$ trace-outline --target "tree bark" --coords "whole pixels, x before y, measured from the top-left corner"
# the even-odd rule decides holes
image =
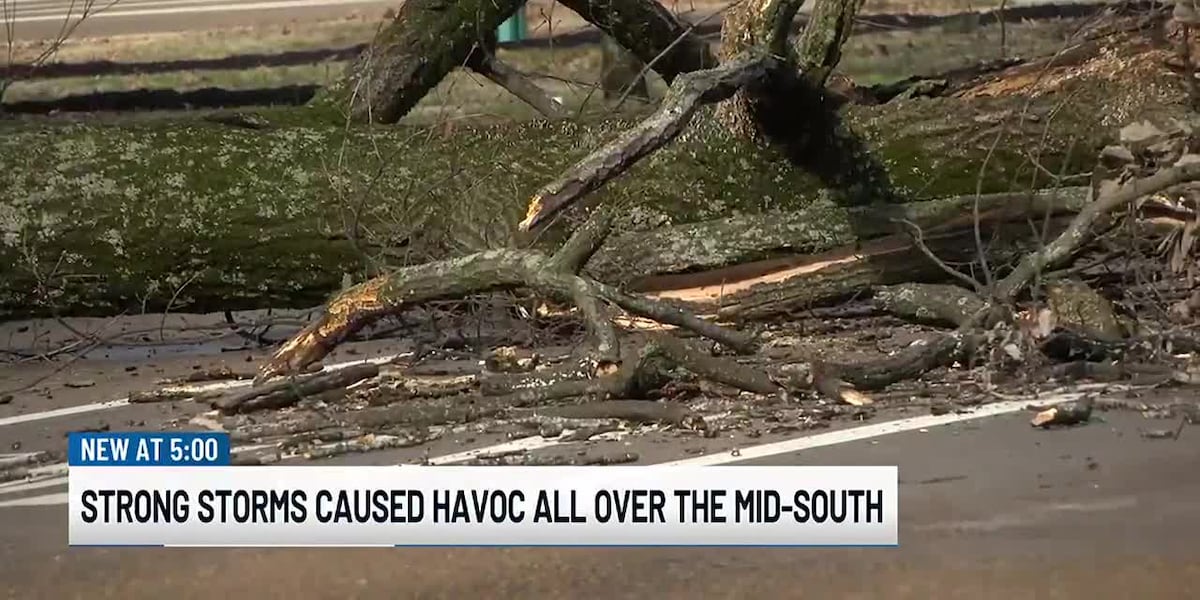
[[[380,30],[368,48],[354,61],[341,82],[325,91],[314,103],[343,111],[354,121],[394,123],[402,117],[453,69],[463,65],[476,47],[487,43],[501,23],[513,15],[524,3],[520,0],[409,0],[402,4],[392,22]]]
[[[405,128],[349,128],[326,123],[304,124],[303,115],[289,112],[271,116],[275,126],[255,131],[206,121],[153,120],[67,125],[7,121],[0,146],[0,242],[0,318],[53,314],[106,315],[129,311],[200,311],[317,305],[340,287],[346,274],[358,280],[378,272],[381,263],[410,264],[515,244],[526,200],[550,178],[632,125],[627,119],[467,128],[446,136]],[[882,232],[851,215],[855,199],[824,188],[819,179],[791,165],[777,149],[762,148],[731,133],[704,108],[680,137],[593,195],[628,209],[627,230],[602,247],[589,273],[607,282],[629,281],[631,273],[681,272],[791,252],[817,253]],[[1066,174],[1088,172],[1099,149],[1113,140],[1112,113],[1176,116],[1187,110],[1126,86],[1089,87],[1065,105],[1059,95],[915,99],[885,105],[845,107],[843,118],[887,168],[903,200],[973,194],[981,177],[983,194],[1045,185],[1043,171]],[[696,258],[693,232],[675,238],[661,227],[740,218],[767,213],[766,231],[809,226],[806,234],[771,248],[767,235],[738,250],[743,234],[731,233],[726,247]],[[621,248],[660,247],[652,259],[621,254]],[[537,242],[548,247],[563,241],[560,230],[551,229]],[[1004,138],[993,152],[989,144],[997,134]],[[631,264],[651,271],[620,271]]]

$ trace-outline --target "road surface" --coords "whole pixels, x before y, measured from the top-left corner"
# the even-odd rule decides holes
[[[55,39],[66,24],[74,24],[73,38],[127,34],[146,34],[175,31],[212,29],[239,26],[276,25],[291,22],[308,22],[338,18],[357,13],[373,18],[399,6],[404,0],[4,0],[0,21],[12,24],[12,38],[19,40]],[[695,2],[666,3],[677,11],[694,13],[687,18],[695,20],[704,18],[728,2],[700,0]],[[1104,0],[1009,0],[1008,7],[1045,4],[1093,4]],[[558,8],[555,27],[560,31],[586,25],[564,9]],[[0,28],[0,41],[8,38],[8,28]],[[547,28],[535,27],[534,35],[544,34]],[[867,2],[865,12],[870,14],[872,3]],[[800,11],[806,12],[812,8],[809,2]]]
[[[13,40],[55,39],[66,23],[77,23],[72,38],[126,34],[146,34],[164,32],[317,21],[342,17],[356,13],[381,17],[388,8],[394,8],[403,2],[398,0],[17,0],[6,0],[3,20],[13,24]],[[7,32],[0,32],[0,39],[7,39]]]
[[[833,598],[1200,598],[1200,431],[1189,427],[1178,440],[1146,440],[1138,432],[1165,426],[1135,413],[1109,412],[1084,427],[1055,431],[1033,430],[1022,401],[988,404],[968,413],[933,416],[922,410],[882,415],[874,422],[845,424],[839,428],[750,439],[716,439],[701,447],[653,436],[584,443],[561,443],[536,437],[507,440],[501,436],[443,440],[426,450],[391,451],[337,458],[341,464],[395,464],[419,460],[424,452],[441,464],[464,460],[473,452],[516,446],[542,453],[571,453],[582,447],[621,447],[641,454],[643,464],[679,461],[703,464],[898,464],[901,478],[900,549],[568,549],[237,550],[67,549],[63,468],[51,464],[31,479],[0,484],[0,592],[11,598],[444,598],[828,597]],[[0,464],[21,460],[23,453],[64,448],[67,430],[95,427],[153,429],[204,410],[191,403],[126,405],[120,397],[155,377],[188,370],[195,357],[158,355],[136,359],[126,356],[86,359],[39,383],[40,394],[18,393],[0,411]],[[40,366],[3,371],[0,388],[36,380]],[[388,344],[371,343],[349,348],[358,358],[387,359]],[[227,353],[220,357],[230,365],[261,358],[261,354]],[[85,377],[95,380],[92,388],[65,387]]]

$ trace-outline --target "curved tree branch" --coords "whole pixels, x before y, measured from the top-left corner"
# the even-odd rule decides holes
[[[751,50],[715,68],[684,75],[674,82],[657,111],[638,125],[622,133],[619,137],[578,162],[558,179],[546,185],[534,195],[529,204],[526,216],[519,226],[524,233],[531,231],[585,196],[626,171],[640,160],[675,139],[685,128],[699,107],[729,98],[744,85],[766,75],[776,60],[759,51]]]

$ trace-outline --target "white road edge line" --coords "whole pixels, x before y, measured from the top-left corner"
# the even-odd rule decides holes
[[[99,411],[114,409],[131,405],[129,397],[120,399],[83,405],[71,406],[47,411],[0,418],[0,427]],[[248,387],[252,382],[248,380],[227,380],[195,385],[168,386],[161,389],[173,391],[205,392],[220,389],[233,389],[241,387]],[[369,363],[385,364],[409,353],[401,353],[372,358],[332,364],[325,367],[326,372],[352,366]]]
[[[445,465],[463,462],[482,455],[534,450],[572,443],[560,441],[556,439],[545,439],[538,435],[503,443],[436,457],[429,459],[428,464],[435,465]],[[0,495],[11,495],[31,490],[68,484],[68,478],[62,475],[68,473],[68,466],[62,463],[40,467],[45,472],[54,472],[54,476],[33,481],[22,480],[0,484]],[[0,508],[23,506],[47,506],[67,503],[66,494],[52,494],[0,502]],[[619,440],[628,433],[619,431],[593,436],[590,440]],[[271,445],[258,445],[234,449],[242,452],[267,447]]]
[[[8,482],[5,484],[0,484],[0,496],[16,494],[38,489],[68,485],[69,479],[65,476],[56,476],[30,482],[26,481]]]
[[[78,6],[79,0],[22,0],[10,3],[9,15],[19,19],[48,14],[77,19],[81,17],[87,18],[106,13],[118,13],[141,9],[156,9],[177,8],[181,6],[231,6],[237,4],[228,0],[119,0],[109,5],[110,0],[99,0],[85,13],[82,7]],[[329,5],[336,6],[342,3],[337,0],[330,0]],[[103,5],[96,8],[95,4]]]
[[[1074,391],[1037,399],[1014,401],[1004,401],[983,405],[968,413],[939,415],[928,415],[895,420],[858,427],[833,431],[738,449],[736,455],[731,451],[727,451],[657,464],[657,466],[713,466],[739,462],[820,447],[836,445],[910,431],[935,427],[1022,411],[1031,404],[1050,405],[1078,399],[1090,393],[1086,391]]]
[[[0,495],[18,493],[31,489],[36,489],[40,487],[46,487],[45,480],[50,479],[63,479],[63,483],[66,483],[66,478],[69,473],[69,463],[52,463],[30,469],[28,478],[0,483]],[[276,444],[255,444],[257,445],[241,446],[233,448],[234,454],[243,453],[272,447]]]
[[[791,452],[886,436],[897,433],[941,426],[1022,411],[1031,404],[1047,406],[1078,399],[1106,386],[1078,386],[1074,391],[1017,401],[1005,401],[984,405],[969,413],[934,416],[930,415],[890,421],[814,435],[807,435],[776,442],[741,448],[736,456],[728,451],[687,459],[658,463],[654,466],[712,466],[733,463]],[[548,440],[539,436],[532,436],[492,446],[431,458],[427,464],[436,465],[452,464],[474,458],[481,454],[489,454],[520,450],[533,450],[564,444],[556,440]],[[24,506],[48,506],[68,503],[67,494],[52,494],[4,502],[0,502],[0,508]],[[623,431],[605,435],[619,438]],[[1119,388],[1107,387],[1115,391]],[[601,435],[591,439],[601,439]]]
[[[532,436],[498,444],[431,458],[427,464],[435,465],[452,464],[467,461],[480,455],[495,454],[520,451],[529,451],[571,443],[552,439],[546,439],[539,436]],[[60,484],[66,484],[68,480],[69,467],[67,463],[54,463],[30,469],[30,476],[34,479],[23,479],[0,483],[0,495],[9,495]],[[244,453],[273,447],[275,444],[257,444],[232,448],[235,454]],[[627,432],[618,431],[594,436],[591,440],[620,440]],[[284,459],[297,458],[299,454],[292,454],[283,456]],[[0,507],[6,505],[0,502]]]
[[[87,16],[87,20],[102,18],[162,15],[259,10],[316,7],[362,4],[380,4],[383,0],[342,0],[335,2],[328,0],[283,0],[283,1],[229,4],[223,5],[209,5],[189,7],[133,10],[123,11],[116,9],[96,12]],[[9,22],[16,23],[47,21],[61,21],[69,16],[65,13],[54,15],[44,15],[25,17],[18,16]],[[79,14],[71,14],[72,20],[77,20]]]
[[[68,493],[57,493],[54,494],[24,498],[0,502],[0,508],[35,506],[52,506],[68,504]]]

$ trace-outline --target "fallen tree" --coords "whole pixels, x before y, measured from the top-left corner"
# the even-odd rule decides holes
[[[835,111],[833,95],[823,88],[858,3],[826,0],[814,12],[823,28],[791,41],[784,32],[799,3],[763,0],[742,4],[726,19],[720,62],[674,74],[671,91],[655,114],[597,125],[539,124],[516,130],[480,129],[443,143],[485,142],[481,151],[421,155],[445,174],[460,175],[462,163],[492,167],[442,196],[428,192],[456,179],[404,178],[382,190],[411,207],[446,199],[477,198],[459,211],[403,213],[391,236],[357,236],[358,229],[386,224],[362,190],[377,190],[378,175],[356,182],[344,171],[333,172],[327,189],[342,192],[330,206],[358,205],[336,235],[319,236],[301,226],[345,213],[310,211],[302,193],[313,189],[303,171],[274,170],[254,183],[278,202],[257,205],[240,189],[241,205],[259,210],[231,215],[221,203],[212,211],[249,233],[259,224],[290,220],[314,244],[345,243],[347,261],[358,258],[364,238],[393,251],[421,238],[456,242],[475,233],[479,248],[459,246],[452,257],[391,269],[336,294],[321,315],[260,366],[257,384],[281,375],[287,379],[212,400],[229,419],[256,410],[374,397],[339,430],[301,434],[358,449],[403,446],[437,435],[421,427],[532,408],[534,424],[614,418],[684,427],[704,425],[688,412],[643,399],[660,397],[681,371],[760,397],[811,391],[853,406],[872,402],[866,393],[945,365],[998,353],[1020,361],[1025,345],[1089,346],[1087,358],[1137,349],[1113,327],[1085,327],[1058,338],[1040,324],[1029,334],[1015,315],[1020,297],[1050,270],[1063,267],[1116,225],[1155,208],[1194,220],[1194,212],[1147,198],[1200,177],[1192,124],[1181,109],[1186,88],[1164,66],[1164,54],[1126,31],[1078,45],[1064,65],[1027,63],[962,83],[926,82],[897,92],[913,97],[937,89],[941,97]],[[314,375],[311,371],[332,349],[365,324],[432,300],[518,287],[576,308],[589,342],[564,366],[484,382],[472,376],[421,386],[387,397],[374,366]],[[873,293],[881,311],[954,325],[883,359],[851,365],[807,359],[782,375],[734,361],[725,354],[756,352],[758,339],[730,323],[857,291]],[[377,148],[366,129],[307,126],[290,113],[269,127],[219,124],[182,130],[223,150],[204,158],[252,172],[262,163],[309,164],[314,148]],[[434,77],[411,69],[410,49],[429,47],[391,31],[382,77],[368,86],[367,101],[384,109],[349,110],[350,119],[392,121]],[[634,317],[714,341],[704,348],[668,333],[620,335]],[[156,165],[172,148],[116,144],[126,162]],[[21,195],[37,201],[113,193],[110,182],[91,180],[78,192]],[[175,190],[167,201],[192,208],[177,171],[155,170]],[[598,396],[577,410],[540,410],[546,403]],[[66,135],[68,157],[105,154]],[[140,133],[178,142],[181,131],[145,125]],[[590,10],[613,17],[637,3],[596,4]],[[479,235],[480,220],[493,224],[500,213],[502,236]],[[413,164],[380,157],[375,173]],[[486,46],[446,45],[467,59]],[[1163,129],[1144,123],[1115,131],[1131,119],[1161,120]],[[1051,298],[1089,296],[1062,286]],[[212,189],[233,189],[243,180],[230,176]],[[176,221],[195,226],[194,215],[178,210]],[[26,155],[42,152],[25,131]],[[182,282],[171,298],[185,295],[195,277]],[[962,286],[929,285],[918,282],[949,279]],[[980,273],[946,262],[979,263]],[[1062,184],[1090,169],[1074,189]],[[316,254],[302,245],[288,257]],[[919,204],[920,197],[962,195]],[[503,173],[528,171],[519,183]],[[133,214],[123,220],[155,228]],[[257,430],[293,431],[270,423]],[[503,15],[492,8],[482,23]],[[406,147],[394,136],[389,149]]]
[[[485,214],[492,228],[434,227],[449,242],[496,232],[494,216],[495,196],[534,197],[524,220],[502,220],[500,245],[549,221],[626,172],[644,184],[592,199],[620,208],[622,235],[637,236],[647,229],[740,213],[771,211],[757,222],[730,227],[701,260],[679,252],[696,234],[667,237],[658,261],[669,274],[734,264],[780,251],[842,252],[829,269],[801,270],[767,290],[747,288],[732,296],[745,317],[813,300],[812,289],[831,297],[891,282],[919,280],[944,275],[894,238],[914,214],[933,215],[914,228],[937,230],[962,220],[963,200],[942,202],[943,212],[910,202],[923,196],[1020,189],[1087,170],[1097,149],[1112,139],[1105,125],[1123,110],[1157,118],[1179,113],[1172,89],[1134,90],[1123,87],[1138,76],[1161,76],[1150,51],[1119,42],[1078,53],[1066,70],[1047,65],[1015,92],[988,99],[989,82],[974,82],[946,98],[901,101],[882,107],[851,107],[841,114],[823,88],[858,3],[826,1],[816,8],[818,26],[792,45],[779,23],[790,20],[799,3],[761,1],[737,10],[727,20],[720,65],[709,69],[704,55],[675,81],[663,109],[639,122],[609,121],[590,130],[570,125],[533,125],[517,133],[476,129],[476,140],[498,139],[506,152],[420,154],[421,164],[444,162],[461,186],[493,201],[442,213],[442,225],[463,214]],[[49,151],[29,142],[46,130],[10,138],[12,153],[36,161],[57,160],[41,190],[37,181],[15,181],[18,213],[16,243],[42,304],[61,307],[64,280],[84,291],[95,284],[76,275],[104,255],[83,251],[107,244],[118,257],[131,247],[115,225],[151,230],[154,241],[172,240],[182,255],[164,256],[162,243],[135,246],[137,251],[177,274],[156,292],[186,306],[212,268],[258,255],[289,289],[276,296],[300,296],[309,290],[298,271],[321,254],[308,245],[342,242],[338,276],[363,253],[361,230],[391,221],[402,225],[373,240],[390,251],[431,230],[420,211],[364,218],[365,194],[426,188],[401,200],[410,207],[432,204],[428,190],[452,180],[402,177],[393,186],[375,187],[396,161],[384,152],[367,166],[354,159],[378,151],[379,133],[334,125],[327,109],[350,103],[349,119],[393,122],[448,70],[486,47],[478,42],[447,44],[448,54],[421,56],[433,51],[413,20],[399,21],[361,61],[344,88],[336,89],[303,114],[276,115],[271,124],[212,122],[181,129],[154,123],[68,130]],[[420,301],[521,286],[578,306],[592,336],[592,376],[608,376],[623,363],[604,303],[665,324],[688,328],[743,353],[754,347],[745,337],[646,296],[632,294],[607,284],[629,278],[630,244],[616,240],[608,264],[620,267],[615,274],[580,270],[603,247],[612,216],[602,212],[551,253],[566,232],[549,236],[529,250],[493,250],[386,274],[339,294],[321,319],[285,345],[261,371],[261,378],[299,373],[365,323]],[[815,365],[806,383],[843,401],[855,397],[845,382],[876,388],[949,360],[977,343],[971,318],[960,333],[939,338],[909,357],[856,369]],[[155,197],[165,215],[158,223],[109,202],[97,202],[95,214],[110,217],[89,237],[51,217],[44,207],[79,211],[78,200],[131,193],[135,198]],[[241,232],[247,244],[212,261],[196,238],[201,226],[191,208]],[[284,253],[260,252],[263,224],[301,224]],[[107,177],[135,164],[166,194],[119,188]],[[522,169],[494,162],[497,157],[524,157],[537,177],[506,189],[492,174]],[[237,175],[214,178],[178,146],[214,148],[204,159]],[[184,172],[240,202],[197,201]],[[256,285],[262,299],[259,272],[220,278],[229,297]],[[327,186],[300,165],[329,156],[331,147],[341,150],[336,169],[325,170]],[[804,210],[808,219],[768,244],[762,232]],[[53,261],[43,242],[64,230],[75,236]],[[1073,210],[1069,202],[1050,202],[1053,211],[1017,211],[1017,220]],[[479,178],[461,179],[461,163],[492,166]],[[969,248],[960,233],[950,231],[944,250]],[[316,211],[304,205],[313,190],[330,194]],[[457,134],[448,143],[457,151],[472,140]],[[651,65],[675,43],[672,39],[646,60]],[[331,235],[307,223],[335,222]],[[614,39],[630,34],[610,18]],[[179,263],[196,268],[191,278],[178,275]],[[847,257],[846,244],[870,248]],[[584,141],[584,151],[555,152]],[[405,146],[394,131],[389,150]],[[890,215],[877,206],[905,204]],[[710,117],[700,105],[721,103]],[[1119,62],[1121,77],[1102,67]],[[492,11],[477,26],[505,14]],[[375,205],[395,209],[395,197]],[[360,90],[367,108],[354,108]],[[249,175],[256,189],[239,188]],[[114,271],[131,263],[117,258]],[[1011,208],[1000,199],[996,212]],[[159,224],[176,222],[170,233]],[[552,170],[564,175],[546,182]]]
[[[734,8],[725,20],[719,66],[678,76],[658,110],[578,161],[534,193],[518,229],[532,233],[682,135],[701,104],[720,103],[713,123],[745,141],[779,149],[792,163],[853,198],[868,196],[890,200],[896,197],[887,176],[853,130],[831,111],[822,90],[859,3],[854,0],[827,0],[816,7],[812,28],[793,45],[785,32],[800,3],[766,0]],[[345,290],[329,303],[325,314],[287,341],[260,369],[258,381],[301,373],[366,323],[428,300],[520,286],[577,306],[591,334],[581,382],[565,384],[557,373],[521,385],[519,395],[547,400],[584,394],[629,395],[627,380],[641,378],[643,361],[622,353],[604,303],[636,316],[687,329],[740,353],[754,350],[753,339],[646,296],[622,292],[578,272],[600,247],[612,227],[614,211],[631,208],[610,202],[591,215],[554,255],[534,250],[500,250],[398,270]],[[932,312],[959,324],[956,333],[936,336],[882,361],[855,365],[811,364],[801,380],[772,384],[781,392],[804,386],[852,405],[871,402],[858,389],[876,389],[958,359],[972,357],[994,325],[1008,321],[1016,298],[1048,269],[1065,264],[1087,245],[1110,215],[1147,196],[1200,177],[1200,160],[1187,153],[1192,127],[1178,122],[1169,135],[1147,123],[1122,132],[1117,152],[1106,149],[1093,175],[1090,201],[1058,231],[1045,222],[1042,233],[1054,235],[1054,240],[1022,255],[1011,270],[994,271],[981,235],[978,204],[973,210],[976,256],[985,275],[983,282],[946,266],[928,244],[921,227],[908,221],[914,244],[931,263],[975,288],[952,306],[931,294],[908,293],[908,313]],[[730,375],[737,365],[705,357],[706,366],[689,368],[753,393],[769,392],[766,376]],[[771,282],[753,298],[775,301],[780,282]],[[700,357],[694,350],[675,354],[679,362]],[[1166,158],[1176,166],[1154,172]],[[882,253],[865,249],[868,258]]]
[[[47,315],[106,315],[129,311],[210,311],[317,305],[340,288],[347,275],[358,281],[385,268],[515,244],[525,201],[557,173],[636,122],[635,117],[458,128],[450,134],[409,127],[363,128],[322,120],[311,110],[264,112],[261,119],[179,117],[82,124],[29,121],[5,122],[0,151],[7,168],[1,175],[0,316],[8,318]],[[784,149],[741,138],[701,108],[679,137],[594,194],[594,201],[630,205],[627,220],[584,270],[600,280],[660,288],[670,280],[644,281],[649,276],[688,273],[784,256],[817,254],[904,232],[893,219],[919,213],[922,228],[958,223],[973,195],[1088,182],[1083,178],[1054,179],[1091,171],[1097,150],[1114,140],[1116,128],[1134,115],[1162,122],[1185,113],[1180,79],[1161,64],[1164,54],[1134,33],[1084,40],[1057,62],[1033,61],[944,86],[939,97],[899,99],[882,105],[847,104],[840,111],[843,120],[886,171],[894,194],[883,199],[908,208],[889,213],[871,191],[831,187],[809,171],[792,165]],[[565,238],[566,226],[545,231],[534,246],[549,250]],[[1029,216],[1016,209],[1005,218],[1020,221]]]

